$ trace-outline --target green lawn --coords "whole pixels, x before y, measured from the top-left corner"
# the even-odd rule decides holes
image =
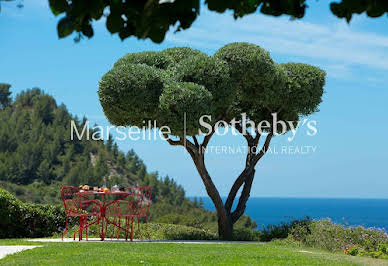
[[[294,265],[379,265],[387,265],[388,261],[368,258],[351,257],[346,255],[329,253],[317,250],[293,247],[275,243],[229,244],[192,244],[162,243],[130,243],[126,242],[118,243],[107,242],[101,243],[96,242],[82,243],[45,243],[29,242],[21,240],[1,240],[0,245],[17,245],[27,244],[42,245],[44,246],[10,255],[0,260],[0,265],[49,265],[106,264],[110,265],[129,264],[203,264],[252,265],[277,265],[281,264]]]

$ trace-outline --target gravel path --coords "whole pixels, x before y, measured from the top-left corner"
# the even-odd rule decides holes
[[[18,252],[20,252],[24,250],[32,249],[40,246],[27,246],[17,245],[13,245],[11,246],[0,246],[0,259],[4,258],[6,255],[11,254]]]

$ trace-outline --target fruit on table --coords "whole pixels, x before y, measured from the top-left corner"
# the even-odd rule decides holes
[[[109,189],[108,188],[104,188],[103,191],[105,193],[109,191]]]

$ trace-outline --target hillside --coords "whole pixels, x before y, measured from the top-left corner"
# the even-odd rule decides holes
[[[86,140],[86,135],[82,141],[70,140],[70,121],[75,120],[80,133],[87,118],[80,119],[70,114],[64,104],[58,105],[53,97],[36,88],[27,90],[22,92],[12,99],[9,92],[9,85],[0,83],[0,186],[9,191],[25,202],[60,204],[60,187],[64,184],[74,185],[87,184],[91,186],[102,186],[105,176],[108,187],[115,184],[122,186],[145,185],[153,186],[153,206],[150,219],[170,223],[182,224],[200,227],[215,228],[216,217],[214,213],[204,210],[200,201],[192,201],[185,197],[185,190],[173,180],[166,176],[162,177],[155,172],[148,172],[146,166],[133,150],[124,154],[112,140],[104,141],[96,141]],[[245,216],[239,221],[241,226],[251,228],[256,226],[255,222]],[[91,130],[88,134],[92,135],[95,131]]]

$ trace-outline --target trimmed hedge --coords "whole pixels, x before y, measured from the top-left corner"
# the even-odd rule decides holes
[[[61,232],[64,228],[66,215],[63,207],[51,205],[43,205],[24,203],[19,200],[13,195],[0,187],[0,238],[11,238],[34,237],[44,237],[53,235],[54,233]]]

